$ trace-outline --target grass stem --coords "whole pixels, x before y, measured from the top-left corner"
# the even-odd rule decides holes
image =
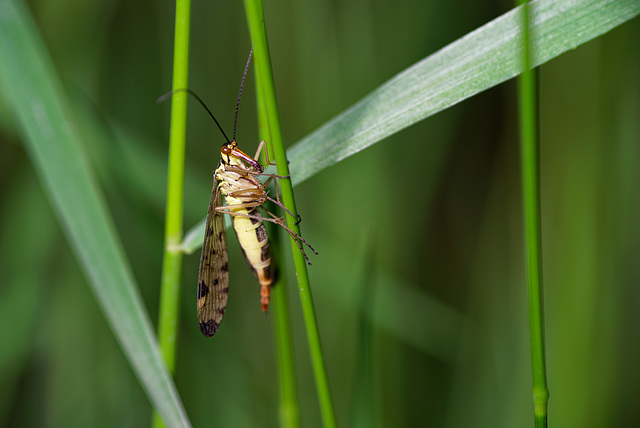
[[[174,372],[177,341],[177,327],[179,314],[180,292],[180,280],[182,261],[182,253],[178,248],[182,240],[183,230],[183,204],[187,95],[183,92],[176,92],[172,97],[166,209],[165,230],[165,240],[161,281],[161,290],[158,329],[158,339],[163,359],[170,373]],[[171,89],[188,88],[188,68],[190,13],[190,0],[176,0],[173,81]],[[154,413],[153,426],[159,428],[165,426],[158,414]]]
[[[546,379],[544,329],[544,320],[541,249],[539,156],[537,102],[537,70],[531,68],[533,57],[531,30],[530,7],[527,1],[518,0],[522,5],[522,36],[524,71],[518,78],[519,104],[520,108],[521,156],[526,269],[528,289],[531,357],[532,370],[535,428],[547,427],[547,405],[549,396]]]
[[[272,289],[273,311],[273,317],[275,329],[276,347],[276,358],[278,362],[279,392],[279,420],[281,428],[296,428],[300,426],[300,419],[295,359],[293,344],[291,321],[289,313],[289,302],[285,275],[280,275]],[[268,153],[273,153],[265,104],[261,91],[257,90],[257,105],[260,139],[266,141]],[[280,256],[274,259],[276,264],[279,260],[284,260],[283,250],[277,228],[273,225],[267,225],[275,227],[270,227],[270,243],[272,251],[272,255],[276,253]],[[256,73],[256,87],[260,88],[263,84],[258,84],[258,77]],[[263,153],[262,158],[266,158]]]
[[[244,3],[252,42],[254,46],[254,53],[256,72],[256,78],[267,120],[267,124],[279,176],[290,176],[281,130],[274,83],[270,60],[263,9],[261,0],[245,0]],[[298,249],[292,237],[291,243],[302,307],[303,315],[310,351],[312,364],[323,422],[325,427],[336,427],[334,410],[324,361],[305,259]],[[280,179],[282,202],[295,218],[297,214],[291,181],[290,179]],[[287,216],[287,226],[296,233],[300,233],[299,227],[290,216]]]

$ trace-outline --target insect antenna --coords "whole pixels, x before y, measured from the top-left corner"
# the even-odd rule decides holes
[[[230,142],[226,134],[217,120],[211,111],[200,97],[193,91],[187,88],[180,88],[173,91],[167,93],[163,95],[156,100],[156,103],[162,103],[175,93],[185,92],[191,95],[203,106],[215,123],[223,135],[227,143]],[[235,139],[235,124],[234,126],[234,141]],[[236,119],[237,117],[237,107],[236,109]],[[243,79],[244,82],[244,76]]]
[[[252,56],[253,48],[253,46],[252,46],[245,68],[241,82],[239,93],[236,106],[234,122],[233,137],[234,142],[236,138],[236,130],[238,114],[239,106],[243,88],[246,76]]]

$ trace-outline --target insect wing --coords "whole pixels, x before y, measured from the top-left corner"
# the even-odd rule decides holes
[[[200,262],[197,292],[197,312],[200,329],[204,336],[210,337],[215,334],[222,320],[227,306],[229,277],[226,233],[222,214],[216,211],[216,207],[221,205],[222,193],[215,180],[206,222],[205,233]]]

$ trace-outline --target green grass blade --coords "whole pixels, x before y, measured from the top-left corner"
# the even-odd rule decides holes
[[[539,143],[538,138],[537,70],[530,67],[535,54],[534,48],[531,44],[532,37],[531,18],[529,4],[525,2],[522,9],[522,62],[524,70],[518,78],[518,88],[520,125],[523,213],[526,271],[529,301],[530,344],[533,385],[534,413],[534,423],[537,428],[547,428],[547,407],[549,395],[546,378],[543,295],[542,280],[542,262],[540,204]]]
[[[286,284],[281,279],[272,290],[273,302],[273,313],[277,352],[280,402],[279,405],[279,414],[280,426],[283,428],[295,428],[300,426],[300,414],[296,373],[295,355],[294,351],[292,334],[291,321]]]
[[[183,207],[187,105],[187,93],[181,92],[172,96],[167,192],[165,224],[165,236],[161,283],[161,293],[158,326],[158,339],[163,358],[170,373],[174,373],[179,312],[182,263],[183,255],[179,248],[183,232]],[[188,87],[189,32],[190,28],[190,0],[176,0],[173,79],[172,90]],[[153,427],[160,428],[165,426],[159,414],[155,410]]]
[[[182,239],[184,171],[187,93],[177,93],[172,96],[172,103],[167,192],[165,234],[165,244],[163,264],[159,327],[159,336],[164,358],[169,370],[173,371],[175,355],[177,319],[178,315],[180,278],[182,253],[176,249]],[[177,1],[176,14],[176,27],[174,73],[173,89],[187,87],[188,46],[189,32],[189,1]]]
[[[273,147],[273,156],[277,164],[278,175],[289,176],[289,170],[282,136],[268,45],[262,4],[262,0],[245,0],[245,8],[252,41],[254,45],[254,59],[259,92],[268,126],[269,133]],[[305,327],[307,335],[312,364],[323,422],[325,427],[336,427],[335,415],[321,345],[306,263],[304,257],[298,249],[295,240],[291,237],[291,245],[298,284]],[[279,179],[282,202],[292,215],[286,217],[288,227],[299,235],[301,230],[296,222],[297,213],[291,179]]]
[[[413,124],[485,90],[514,77],[522,72],[519,30],[521,23],[521,8],[516,8],[470,33],[403,71],[379,87],[362,100],[303,139],[290,150],[291,174],[295,185],[328,167]],[[531,3],[534,58],[532,66],[537,66],[602,34],[640,14],[640,2],[633,0],[587,0],[571,2],[560,0],[540,0]]]
[[[273,322],[276,346],[276,356],[278,363],[279,395],[279,408],[278,415],[281,428],[296,428],[300,426],[300,410],[296,372],[295,353],[293,343],[293,337],[286,275],[279,275],[272,289]],[[261,140],[266,141],[269,153],[273,153],[273,147],[269,133],[269,120],[267,116],[267,107],[262,96],[262,91],[256,90],[257,98],[258,126]],[[269,225],[269,239],[272,255],[278,254],[272,263],[278,264],[278,259],[284,260],[284,249],[281,244],[278,228],[273,225]],[[262,87],[258,82],[258,76],[256,73],[256,87]],[[266,161],[266,156],[262,156],[261,161]]]
[[[26,148],[71,246],[92,287],[93,291],[125,354],[154,406],[170,426],[190,426],[173,383],[162,361],[149,319],[143,307],[129,266],[103,198],[83,149],[58,78],[33,22],[22,1],[4,1],[0,7],[0,83],[9,103],[20,123],[20,131]]]

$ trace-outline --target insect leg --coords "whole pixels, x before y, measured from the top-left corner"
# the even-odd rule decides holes
[[[260,154],[264,147],[265,159],[265,165],[268,166],[272,166],[277,164],[274,162],[272,163],[269,158],[267,147],[265,140],[262,140],[259,145],[256,153],[254,157],[254,160],[258,160]],[[262,173],[258,174],[261,175],[280,178],[290,178],[290,176],[282,176],[274,174],[269,174]]]
[[[257,202],[247,202],[242,204],[230,205],[222,205],[215,208],[217,212],[234,216],[240,216],[245,217],[258,218],[257,217],[236,212],[235,210],[252,208],[252,209],[261,205],[261,203]]]
[[[301,236],[289,228],[284,222],[281,218],[272,213],[262,206],[259,207],[263,210],[273,218],[261,217],[262,220],[271,222],[280,226],[286,230],[296,243],[304,256],[308,264],[311,265],[311,263],[304,250],[300,242],[306,245],[316,255],[318,255],[317,251]]]
[[[273,203],[281,208],[293,218],[295,218],[295,217],[291,211],[286,208],[279,200],[278,193],[276,188],[276,195],[278,199],[278,200],[275,200],[267,195],[266,198]],[[298,213],[297,216],[295,223],[294,223],[296,226],[299,225],[302,219],[300,215]]]
[[[267,187],[271,181],[274,181],[274,185],[276,196],[276,200],[275,200],[267,195],[266,199],[272,202],[276,205],[280,207],[293,218],[296,218],[295,225],[298,225],[302,220],[300,215],[294,216],[292,212],[289,210],[281,203],[279,195],[278,186],[276,182],[275,178],[280,176],[271,175],[269,179],[264,183],[263,182],[263,187]],[[261,174],[264,175],[269,175],[267,174]]]
[[[286,226],[286,225],[282,219],[254,202],[249,202],[249,203],[234,205],[233,206],[225,205],[219,206],[215,208],[219,212],[239,217],[253,218],[257,220],[266,221],[279,225],[287,231],[296,243],[305,258],[307,264],[312,265],[301,243],[305,244],[316,255],[319,253],[303,238],[298,234]],[[263,216],[259,214],[252,214],[240,213],[230,210],[233,208],[237,208],[239,207],[247,208],[252,207],[256,207],[261,208],[272,217],[271,218]]]

